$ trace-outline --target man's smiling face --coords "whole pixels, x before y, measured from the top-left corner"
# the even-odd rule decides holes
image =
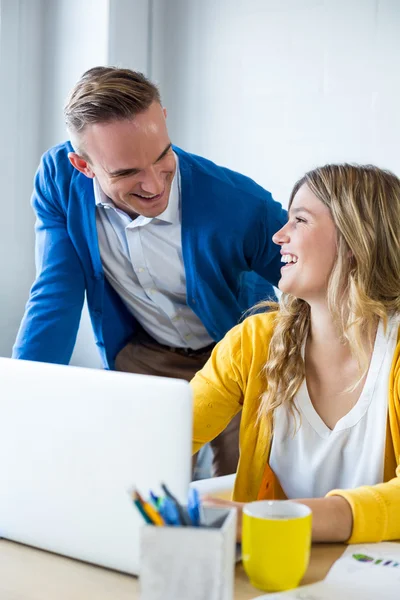
[[[95,177],[103,191],[114,203],[117,207],[131,215],[141,215],[152,218],[160,215],[167,208],[173,178],[176,170],[176,162],[166,126],[165,112],[158,102],[154,102],[148,109],[129,120],[118,120],[88,125],[80,135],[79,142],[86,157],[71,152],[70,159],[75,167],[89,177]]]

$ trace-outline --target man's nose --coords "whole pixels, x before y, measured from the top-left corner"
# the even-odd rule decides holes
[[[163,192],[164,186],[164,182],[161,176],[159,175],[154,167],[151,167],[145,171],[144,176],[141,181],[141,187],[144,192],[150,194],[157,195]]]

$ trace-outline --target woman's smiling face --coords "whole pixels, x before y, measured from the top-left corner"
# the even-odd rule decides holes
[[[329,209],[311,191],[306,184],[303,184],[296,193],[289,210],[289,219],[286,225],[273,236],[273,242],[281,246],[282,263],[285,263],[281,270],[281,278],[279,282],[279,289],[283,292],[288,293],[309,302],[325,299],[329,278],[337,256],[337,231]]]

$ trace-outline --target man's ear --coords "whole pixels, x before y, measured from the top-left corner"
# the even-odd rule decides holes
[[[163,111],[165,119],[167,118],[167,110],[164,106],[163,108]]]
[[[69,152],[68,155],[69,160],[73,166],[75,168],[89,178],[94,178],[95,174],[87,161],[75,152]]]

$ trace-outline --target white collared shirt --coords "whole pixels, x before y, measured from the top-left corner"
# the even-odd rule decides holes
[[[374,485],[383,482],[384,459],[389,388],[389,376],[398,335],[399,321],[398,315],[390,319],[385,333],[383,323],[379,323],[369,369],[363,389],[357,402],[350,411],[337,422],[333,430],[329,429],[317,413],[312,403],[304,380],[295,400],[301,419],[297,433],[293,436],[293,420],[287,407],[282,405],[275,410],[273,438],[269,463],[271,468],[279,480],[282,488],[288,498],[303,498],[324,497],[331,489],[349,489],[364,485]]]
[[[134,220],[114,205],[110,198],[105,195],[96,179],[93,180],[96,209],[96,222],[101,260],[106,278],[147,333],[160,343],[174,347],[184,347],[199,349],[211,344],[213,340],[198,317],[186,303],[186,278],[181,246],[181,210],[179,161],[175,153],[177,168],[171,187],[169,202],[164,212],[157,217],[149,218],[140,215]]]

